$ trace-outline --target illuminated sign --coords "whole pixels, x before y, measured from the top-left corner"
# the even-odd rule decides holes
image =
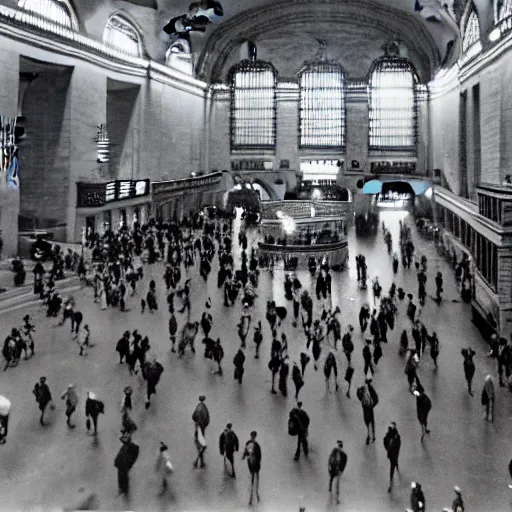
[[[115,201],[116,197],[116,182],[112,182],[105,185],[105,202]]]
[[[99,207],[111,202],[120,201],[148,195],[150,191],[149,180],[119,180],[106,183],[77,183],[77,207]]]

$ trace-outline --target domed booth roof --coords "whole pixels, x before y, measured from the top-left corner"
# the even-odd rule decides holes
[[[315,200],[338,201],[349,201],[349,193],[347,189],[334,185],[307,185],[300,188],[297,193],[297,199],[302,200]]]

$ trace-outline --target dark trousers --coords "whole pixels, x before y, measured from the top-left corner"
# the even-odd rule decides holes
[[[295,321],[298,317],[299,313],[300,303],[298,302],[293,301],[293,309]]]
[[[374,371],[371,360],[366,360],[364,366],[364,374],[366,375],[368,371],[369,368],[373,376],[374,372]]]
[[[300,457],[301,449],[301,445],[303,450],[303,451],[306,456],[308,455],[308,448],[307,433],[303,433],[299,432],[297,436],[297,447],[295,455],[296,460]]]
[[[393,478],[395,469],[398,470],[398,458],[396,459],[392,458],[394,459],[389,459],[390,461],[390,485]]]
[[[125,494],[129,493],[129,474],[127,470],[123,470],[118,468],[118,484],[119,492]]]

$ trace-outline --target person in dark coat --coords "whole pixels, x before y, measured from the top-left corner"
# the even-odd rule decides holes
[[[257,325],[255,327],[253,340],[256,346],[255,356],[253,357],[258,358],[259,358],[259,354],[260,346],[263,340],[262,329],[261,321],[259,321]]]
[[[375,442],[375,429],[374,408],[378,402],[378,396],[375,390],[371,384],[371,379],[366,379],[365,385],[357,389],[357,398],[361,401],[363,412],[363,417],[367,430],[366,445],[370,443],[370,429],[371,427],[373,442]]]
[[[344,335],[342,339],[342,345],[344,354],[345,353],[349,365],[350,367],[351,361],[351,355],[354,349],[354,345],[352,339],[352,333],[354,329],[352,325],[347,326],[347,331]]]
[[[456,496],[452,503],[452,507],[451,507],[453,512],[464,512],[465,510],[461,492],[460,488],[457,486],[455,486],[454,489]]]
[[[439,340],[436,332],[434,331],[430,337],[429,336],[430,350],[430,354],[435,366],[435,370],[437,370],[438,366],[437,364],[437,360],[440,350]]]
[[[206,338],[209,334],[211,330],[213,319],[212,321],[212,317],[209,313],[209,312],[205,311],[202,315],[200,324]]]
[[[343,443],[341,440],[337,440],[337,445],[332,451],[329,457],[328,466],[330,478],[329,485],[329,492],[332,493],[332,484],[334,479],[336,479],[336,499],[338,504],[340,503],[339,496],[339,488],[340,478],[346,466],[347,462],[347,456],[343,449]]]
[[[41,377],[39,382],[34,385],[33,393],[35,396],[41,412],[40,423],[43,427],[45,425],[44,420],[44,414],[46,409],[48,405],[52,400],[52,396],[48,386],[46,383],[46,377]]]
[[[147,384],[147,401],[145,405],[146,409],[149,409],[151,396],[152,394],[156,394],[156,387],[164,370],[162,365],[154,358],[153,361],[143,363],[141,366],[142,371],[142,375]]]
[[[397,430],[395,422],[392,422],[388,429],[386,435],[383,440],[384,446],[387,452],[387,455],[390,462],[390,476],[388,492],[389,494],[391,492],[394,473],[395,469],[399,472],[399,467],[398,462],[401,445],[401,438]]]
[[[304,373],[307,365],[310,360],[310,358],[306,353],[302,352],[300,354],[300,361],[301,367],[302,377],[304,377]]]
[[[219,441],[219,446],[220,452],[224,457],[224,463],[226,468],[226,458],[230,463],[231,467],[231,471],[228,471],[228,473],[232,478],[236,478],[235,468],[234,463],[234,453],[239,451],[239,441],[237,436],[232,429],[232,424],[228,423],[225,430],[221,435]]]
[[[169,335],[172,346],[171,350],[174,354],[176,351],[176,347],[175,349],[176,341],[176,335],[178,328],[178,326],[176,318],[173,310],[170,317],[169,322]]]
[[[304,385],[304,381],[299,367],[295,361],[292,370],[292,381],[294,382],[296,394],[295,392],[295,399],[298,399],[298,396],[301,389]]]
[[[297,407],[293,409],[290,413],[290,419],[296,423],[297,435],[297,447],[294,459],[295,461],[299,460],[302,446],[304,454],[307,458],[308,454],[308,432],[310,421],[308,414],[302,409],[302,402],[298,402]]]
[[[125,331],[121,339],[117,343],[116,350],[119,354],[120,361],[118,362],[123,365],[123,360],[124,358],[128,359],[129,354],[130,350],[130,331]]]
[[[279,373],[279,381],[278,386],[280,391],[283,396],[287,397],[287,380],[289,373],[289,365],[287,361],[289,356],[286,356],[281,362]]]
[[[465,348],[460,351],[464,359],[463,365],[465,377],[466,379],[470,396],[473,396],[472,387],[472,381],[475,371],[475,366],[473,358],[476,353],[473,349],[469,348]]]
[[[426,510],[426,506],[425,497],[420,484],[412,481],[411,486],[412,489],[410,499],[410,506],[413,512],[422,512]]]
[[[206,428],[209,424],[210,420],[209,410],[205,403],[205,395],[200,395],[199,398],[199,402],[194,411],[192,417],[192,419],[196,425],[200,428],[203,435],[205,435]]]
[[[244,372],[245,355],[241,348],[239,349],[235,356],[233,360],[234,368],[235,366],[234,375],[234,379],[239,381],[241,385]]]
[[[261,467],[262,454],[260,444],[256,441],[257,431],[252,431],[250,435],[251,439],[246,443],[243,455],[241,460],[247,459],[248,467],[251,474],[251,491],[250,495],[249,506],[253,505],[252,504],[254,487],[256,490],[256,497],[258,502],[260,501],[259,492],[259,474]]]
[[[222,376],[223,372],[221,365],[222,360],[224,357],[224,351],[220,341],[220,338],[217,338],[213,347],[213,360],[217,363],[218,369],[217,367],[217,371],[213,370],[212,373],[213,374],[217,373],[218,375]]]
[[[129,472],[137,460],[139,453],[139,447],[128,437],[121,438],[122,443],[123,443],[115,459],[114,464],[118,471],[118,481],[119,495],[127,495],[129,492]]]
[[[326,380],[326,386],[327,392],[330,392],[330,378],[331,374],[334,374],[335,389],[337,392],[339,387],[338,384],[338,375],[337,364],[336,359],[333,352],[330,351],[325,361],[324,366],[324,373]]]
[[[365,332],[368,325],[368,321],[370,318],[370,311],[368,306],[362,306],[359,313],[359,322],[361,330],[361,332]]]
[[[367,338],[365,347],[363,349],[364,371],[362,372],[366,375],[368,374],[368,370],[370,370],[372,375],[374,374],[374,370],[372,364],[372,357],[371,346],[372,340]]]
[[[268,364],[268,367],[272,374],[272,384],[271,393],[273,394],[277,394],[276,390],[275,389],[275,378],[277,374],[279,371],[281,365],[281,361],[278,355],[274,354],[272,354],[271,358]]]
[[[98,400],[94,393],[88,392],[86,401],[85,406],[85,410],[87,430],[90,430],[90,422],[91,418],[94,428],[94,435],[97,435],[97,431],[98,415],[104,413],[104,405],[102,401]]]
[[[422,428],[422,433],[421,440],[423,440],[425,434],[430,434],[430,430],[428,428],[428,416],[432,406],[431,402],[429,398],[426,394],[423,389],[418,388],[414,393],[416,397],[417,412],[417,416],[419,421]]]

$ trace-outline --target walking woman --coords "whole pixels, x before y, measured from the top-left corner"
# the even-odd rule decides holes
[[[251,439],[246,443],[242,459],[243,460],[247,458],[248,467],[251,475],[251,487],[249,505],[250,507],[252,505],[253,497],[253,491],[256,490],[256,497],[258,502],[260,501],[259,490],[259,474],[261,467],[261,462],[262,456],[260,444],[256,441],[257,433],[258,432],[254,431],[250,433]]]
[[[61,397],[61,399],[66,400],[66,414],[67,420],[66,422],[69,428],[74,428],[77,425],[71,424],[70,420],[71,416],[75,411],[78,403],[78,398],[74,384],[69,384],[66,390]]]
[[[476,352],[470,348],[465,348],[460,351],[463,356],[464,360],[463,364],[465,377],[466,379],[470,396],[473,396],[472,387],[472,381],[475,371],[475,366],[473,358]]]

